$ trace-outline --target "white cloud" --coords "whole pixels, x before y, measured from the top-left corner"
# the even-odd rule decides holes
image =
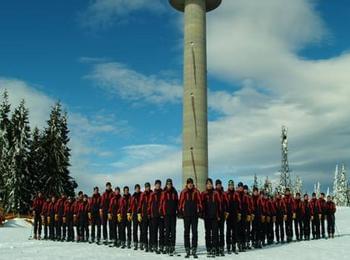
[[[182,97],[182,87],[173,80],[165,80],[155,75],[145,75],[131,69],[130,69],[123,64],[115,62],[95,64],[92,72],[86,78],[93,80],[97,85],[118,96],[124,99],[129,100],[135,103],[139,101],[144,101],[148,103],[161,105],[167,103],[178,103]]]
[[[80,14],[80,19],[83,25],[91,28],[100,27],[104,28],[109,27],[115,23],[124,23],[128,21],[132,17],[136,17],[131,15],[141,10],[146,10],[153,13],[160,13],[164,11],[164,5],[163,1],[159,0],[97,0],[92,0],[85,11]]]

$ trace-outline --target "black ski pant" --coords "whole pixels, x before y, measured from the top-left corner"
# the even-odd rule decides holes
[[[254,244],[258,243],[258,242],[263,240],[262,233],[262,226],[261,217],[260,215],[256,215],[252,223],[251,237]]]
[[[239,224],[239,242],[241,246],[245,247],[248,240],[247,231],[249,227],[248,226],[249,224],[247,220],[246,222],[246,215],[242,215]]]
[[[225,246],[225,217],[223,216],[221,216],[220,220],[218,222],[218,247],[223,249]]]
[[[274,239],[274,228],[273,230],[274,225],[272,217],[271,217],[269,221],[268,220],[266,230],[267,234],[266,236],[268,243],[273,243]]]
[[[164,245],[168,247],[175,247],[176,241],[176,225],[177,219],[176,215],[166,215],[164,218],[165,236],[165,241]]]
[[[335,232],[335,215],[333,214],[329,215],[327,215],[327,227],[328,237],[334,236]]]
[[[55,227],[56,225],[55,221],[55,217],[54,215],[50,215],[49,231],[49,239],[54,240],[56,239]]]
[[[318,214],[316,214],[315,213],[314,218],[312,221],[312,235],[314,239],[319,239],[320,237],[320,220]]]
[[[152,232],[151,223],[150,219],[146,216],[142,218],[141,225],[141,244],[142,242],[147,249],[150,246],[151,242],[149,238],[149,236]]]
[[[218,242],[218,225],[219,223],[217,219],[215,218],[213,219],[204,219],[205,229],[205,234],[206,248],[208,252],[212,251],[214,248],[214,250],[218,250],[219,246],[220,246]]]
[[[152,228],[152,231],[150,235],[151,239],[151,244],[154,249],[157,249],[159,245],[160,248],[164,247],[164,218],[158,217],[155,217],[151,218],[152,225],[151,223]]]
[[[40,214],[35,213],[34,218],[34,236],[41,236],[42,228],[42,220]]]
[[[186,249],[190,249],[191,247],[190,237],[190,233],[192,233],[192,248],[197,248],[198,244],[198,216],[185,216],[184,219],[184,244]]]
[[[43,221],[44,229],[43,227],[44,231],[44,239],[47,239],[48,237],[48,233],[49,225],[47,221],[47,216],[44,216],[44,223]]]
[[[139,231],[141,236],[141,224],[138,220],[137,214],[133,214],[132,226],[133,236],[133,243],[136,244],[139,242]],[[140,237],[140,241],[141,243],[141,239]]]
[[[231,213],[226,221],[226,241],[227,249],[231,249],[231,245],[233,249],[234,246],[235,247],[236,244],[238,239],[238,225],[237,218],[232,216],[231,217]],[[234,214],[233,212],[232,214]]]
[[[80,240],[84,241],[89,239],[89,224],[87,216],[83,216],[85,217],[80,217],[79,221],[80,235]]]
[[[310,217],[304,217],[303,222],[303,234],[305,239],[309,239],[310,237]]]
[[[113,229],[112,231],[113,225],[111,225],[111,221],[108,221],[108,210],[104,210],[102,216],[102,225],[103,239],[106,240],[108,239],[108,227],[109,229],[109,235],[110,237],[112,232],[113,234]],[[111,240],[111,237],[110,238]]]
[[[120,241],[124,244],[127,242],[129,246],[131,243],[131,222],[126,219],[124,219],[120,224],[120,233],[119,237]]]
[[[93,213],[91,217],[91,238],[94,242],[96,237],[98,242],[101,238],[101,220],[98,212],[94,213]],[[97,238],[96,236],[96,229],[97,231]]]
[[[294,219],[294,227],[296,238],[297,240],[301,240],[303,236],[303,222],[301,217],[296,217],[298,218]]]
[[[283,216],[277,216],[276,218],[275,229],[275,233],[277,242],[284,242],[284,223]]]
[[[60,239],[65,238],[66,234],[66,225],[63,221],[62,217],[61,218],[60,216],[56,222],[56,238],[60,240]]]
[[[325,238],[325,232],[326,234],[325,225],[325,216],[323,213],[321,216],[320,222],[321,232],[320,232],[322,236],[322,238]]]
[[[287,214],[287,220],[285,222],[285,227],[286,231],[287,241],[291,241],[293,238],[293,217],[290,213],[288,216]]]
[[[67,230],[67,241],[74,241],[74,226],[73,219],[71,218],[67,218],[66,222]]]

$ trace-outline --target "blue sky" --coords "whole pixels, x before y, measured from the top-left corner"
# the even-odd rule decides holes
[[[25,98],[31,111],[32,124],[42,126],[47,118],[47,106],[60,99],[70,114],[73,154],[71,171],[86,192],[96,184],[102,186],[107,179],[119,185],[172,176],[178,183],[181,173],[181,131],[182,115],[181,98],[182,66],[182,14],[171,9],[166,1],[124,0],[25,1],[15,0],[1,0],[0,5],[0,89],[8,88],[13,101],[18,103],[20,98]],[[263,178],[268,175],[272,180],[276,180],[280,162],[279,139],[281,125],[286,124],[290,130],[290,162],[293,173],[301,176],[305,183],[305,189],[310,190],[314,182],[320,180],[323,189],[331,185],[333,170],[337,162],[349,162],[349,133],[349,119],[344,112],[350,79],[347,72],[350,65],[348,26],[350,6],[345,0],[327,1],[296,0],[292,1],[267,0],[262,3],[252,0],[224,0],[222,6],[208,15],[209,111],[210,176],[251,182],[254,172]]]

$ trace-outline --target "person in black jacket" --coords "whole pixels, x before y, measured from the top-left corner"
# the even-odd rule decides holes
[[[176,190],[173,186],[173,183],[171,179],[166,180],[166,186],[162,194],[161,199],[161,215],[164,216],[165,236],[165,241],[166,251],[170,256],[174,255],[175,250],[176,236],[176,222],[177,218],[178,200],[178,195]]]

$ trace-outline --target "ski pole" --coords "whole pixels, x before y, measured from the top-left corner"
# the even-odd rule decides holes
[[[336,224],[335,223],[336,232],[337,230],[338,237],[342,236],[341,235],[338,228]]]

